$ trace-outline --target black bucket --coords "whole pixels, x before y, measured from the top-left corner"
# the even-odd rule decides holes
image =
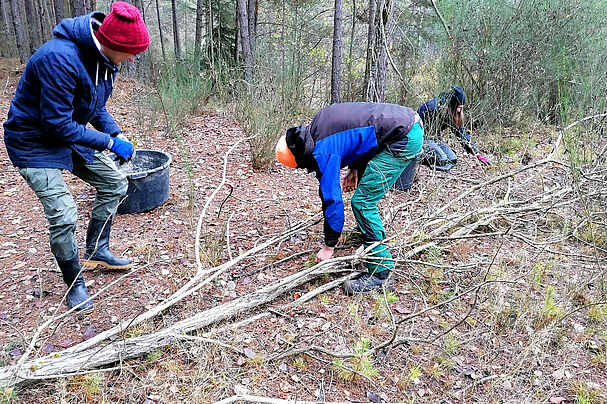
[[[409,190],[413,183],[417,167],[418,167],[421,156],[420,152],[407,166],[399,177],[394,184],[394,188],[401,190]]]
[[[169,166],[172,161],[170,154],[161,151],[153,150],[136,150],[135,156],[127,163],[118,166],[121,171],[127,176],[128,182],[128,189],[125,197],[118,207],[117,214],[124,214],[149,211],[163,204],[168,200],[170,191],[169,186]]]

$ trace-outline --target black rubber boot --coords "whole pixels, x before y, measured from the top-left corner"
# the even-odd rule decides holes
[[[121,259],[115,256],[110,250],[109,245],[109,241],[112,222],[111,218],[107,220],[101,220],[92,218],[88,227],[86,239],[86,250],[84,256],[84,261],[83,265],[90,268],[94,268],[98,266],[102,266],[109,269],[127,269],[133,266],[132,260],[128,259]]]
[[[384,288],[388,291],[394,291],[394,283],[391,271],[387,270],[371,275],[366,273],[357,279],[345,281],[342,285],[345,294],[350,296],[356,294],[370,294],[376,292],[380,292]]]
[[[70,287],[67,296],[67,303],[70,308],[75,307],[89,298],[89,296],[82,273],[80,275],[81,268],[78,254],[76,253],[72,259],[66,261],[56,260],[63,276],[64,282]],[[92,300],[89,300],[81,306],[75,309],[80,312],[91,312],[94,307]]]

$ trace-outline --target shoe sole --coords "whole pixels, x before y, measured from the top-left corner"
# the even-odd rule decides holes
[[[91,314],[94,310],[94,306],[87,309],[83,308],[78,309],[77,308],[75,312],[78,314],[82,314],[87,315]],[[68,305],[68,308],[71,309],[73,308]]]
[[[102,261],[97,261],[87,260],[82,263],[84,267],[93,269],[98,267],[99,266],[103,267],[103,268],[116,270],[117,269],[129,269],[133,267],[133,263],[129,264],[120,266],[114,266]]]

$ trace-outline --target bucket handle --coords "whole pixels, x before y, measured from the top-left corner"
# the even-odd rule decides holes
[[[140,173],[128,174],[128,178],[131,179],[140,179],[146,177],[148,174],[148,172],[138,172]]]

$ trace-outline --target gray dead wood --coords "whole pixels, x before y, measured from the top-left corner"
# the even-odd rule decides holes
[[[0,368],[0,387],[14,386],[35,380],[51,379],[84,372],[131,358],[139,357],[151,351],[165,347],[179,340],[178,335],[188,333],[222,321],[227,320],[262,305],[269,303],[286,292],[302,285],[327,273],[331,273],[347,271],[346,264],[352,261],[356,257],[348,256],[326,261],[277,281],[254,292],[197,314],[152,334],[120,340],[101,347],[94,347],[83,351],[62,353],[27,361],[19,367],[13,366]]]
[[[213,404],[226,404],[238,402],[249,402],[253,403],[274,404],[316,404],[320,403],[329,404],[349,404],[352,402],[337,402],[315,401],[305,401],[295,400],[279,399],[268,397],[257,396],[251,395],[236,395],[216,402]],[[370,403],[360,403],[363,404],[372,404]]]

